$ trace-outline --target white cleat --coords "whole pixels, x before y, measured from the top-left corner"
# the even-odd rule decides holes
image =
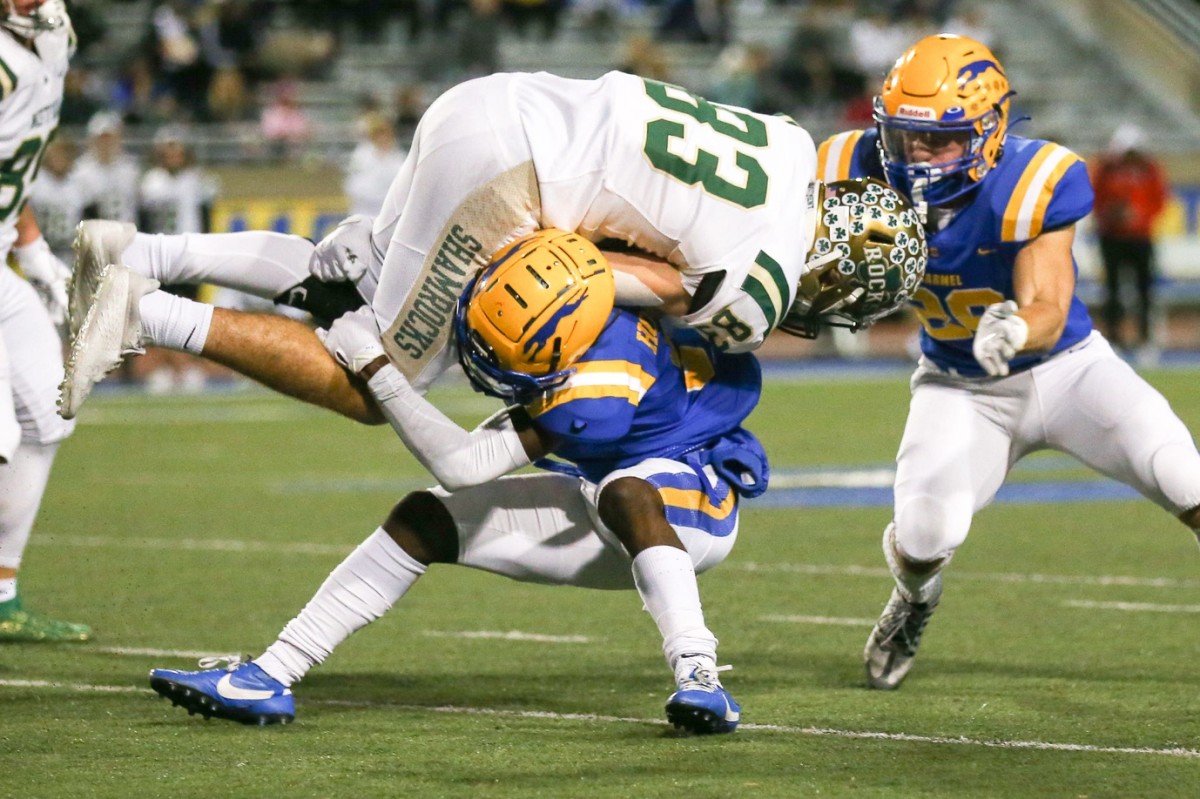
[[[159,283],[118,264],[109,264],[98,272],[95,289],[88,292],[88,305],[75,308],[71,313],[81,312],[78,330],[71,340],[63,381],[60,387],[59,412],[64,419],[73,419],[96,383],[121,364],[125,355],[143,353],[142,328],[139,306],[142,297],[158,288]]]
[[[101,272],[110,264],[120,264],[122,254],[132,241],[136,232],[136,227],[129,223],[106,220],[88,220],[80,223],[76,229],[76,237],[72,245],[75,253],[75,263],[71,282],[68,288],[69,306],[68,333],[71,342],[77,337],[80,325],[87,310],[92,304],[92,298],[99,285]]]

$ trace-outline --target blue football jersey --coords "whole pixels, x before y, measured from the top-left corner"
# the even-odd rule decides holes
[[[596,483],[615,469],[629,467],[651,457],[682,459],[698,451],[710,452],[732,442],[748,447],[762,462],[761,481],[765,483],[766,460],[759,443],[740,425],[758,403],[761,391],[761,371],[754,355],[719,352],[690,328],[669,331],[648,317],[620,308],[614,310],[599,338],[577,363],[567,381],[525,407],[538,425],[562,440],[554,455],[575,464],[584,477]]]
[[[1009,135],[999,161],[945,228],[928,235],[929,259],[923,283],[911,300],[921,321],[921,351],[940,368],[968,376],[985,375],[972,353],[972,342],[978,323],[987,306],[1013,298],[1013,267],[1020,248],[1043,232],[1066,227],[1085,217],[1092,207],[1093,193],[1082,158],[1054,142]],[[818,152],[818,177],[826,181],[858,177],[885,179],[875,130],[842,132],[823,143]],[[1072,300],[1064,332],[1050,353],[1021,354],[1010,362],[1012,372],[1021,371],[1084,339],[1093,328],[1086,306],[1076,295]]]

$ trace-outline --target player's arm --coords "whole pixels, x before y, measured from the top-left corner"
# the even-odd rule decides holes
[[[366,307],[339,318],[322,337],[325,347],[349,373],[367,381],[367,386],[382,414],[409,450],[447,491],[454,491],[488,482],[531,463],[547,451],[553,443],[538,431],[525,414],[508,409],[496,414],[471,431],[467,431],[448,418],[417,392],[390,362],[383,351],[373,311]]]
[[[642,307],[653,308],[667,315],[682,316],[687,313],[691,297],[684,286],[681,273],[671,264],[665,260],[651,255],[629,251],[613,251],[606,248],[601,248],[613,269],[616,288],[616,304],[626,307]]]
[[[12,253],[22,272],[37,291],[52,319],[57,324],[65,323],[67,311],[67,282],[70,276],[70,270],[51,250],[42,234],[31,206],[27,202],[19,213],[16,223],[17,238]]]
[[[1021,248],[1015,260],[1013,274],[1013,292],[1015,298],[989,306],[981,318],[973,342],[973,354],[986,373],[995,378],[1009,374],[1009,362],[1019,353],[1044,351],[1053,347],[1060,338],[1066,323],[1075,287],[1074,264],[1070,253],[1075,228],[1071,225],[1036,236]]]
[[[1051,349],[1058,341],[1065,327],[1075,289],[1075,275],[1071,249],[1074,236],[1074,225],[1044,233],[1022,247],[1015,260],[1013,273],[1014,293],[1018,308],[1017,314],[1025,323],[1028,329],[1026,341],[1017,352],[1037,352]]]

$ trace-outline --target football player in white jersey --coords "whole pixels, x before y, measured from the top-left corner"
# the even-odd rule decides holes
[[[76,173],[87,197],[85,217],[132,222],[136,222],[140,198],[141,168],[138,159],[123,150],[123,123],[119,114],[111,111],[99,111],[90,118],[86,128],[89,149],[78,159]]]
[[[66,263],[73,259],[71,248],[79,222],[84,218],[87,195],[76,170],[75,143],[60,132],[46,147],[40,170],[29,195],[29,200],[42,233],[55,256]]]
[[[90,636],[87,626],[49,619],[23,608],[16,577],[59,444],[74,428],[55,412],[56,385],[63,373],[60,339],[54,325],[65,320],[67,268],[51,252],[26,201],[44,149],[57,125],[64,80],[74,43],[69,21],[60,0],[5,0],[0,7],[0,257],[12,253],[27,282],[10,269],[0,266],[0,641],[40,640],[77,642]]]
[[[541,73],[493,75],[456,86],[432,105],[418,127],[412,149],[376,218],[352,217],[315,249],[303,239],[262,233],[199,237],[149,237],[125,226],[96,222],[81,225],[77,274],[72,289],[72,350],[62,398],[62,414],[72,418],[96,379],[148,342],[202,353],[282,391],[363,420],[379,421],[376,410],[306,329],[272,317],[244,317],[162,296],[152,282],[211,282],[267,297],[301,295],[317,318],[341,315],[334,302],[317,307],[333,287],[352,285],[374,309],[390,357],[420,391],[453,362],[450,332],[453,306],[470,276],[501,246],[539,227],[558,227],[625,246],[626,252],[607,252],[616,271],[619,303],[658,307],[732,352],[754,349],[776,327],[812,337],[826,323],[861,328],[901,305],[920,280],[925,260],[924,236],[916,215],[902,198],[881,184],[832,187],[816,182],[815,147],[808,133],[789,120],[710,103],[681,89],[619,72],[586,82]],[[890,260],[880,261],[872,237],[900,244]]]

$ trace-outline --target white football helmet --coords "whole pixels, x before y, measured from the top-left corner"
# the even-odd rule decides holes
[[[67,24],[68,18],[63,0],[1,0],[3,11],[3,17],[0,21],[0,25],[20,36],[31,39],[41,32],[60,28]]]

